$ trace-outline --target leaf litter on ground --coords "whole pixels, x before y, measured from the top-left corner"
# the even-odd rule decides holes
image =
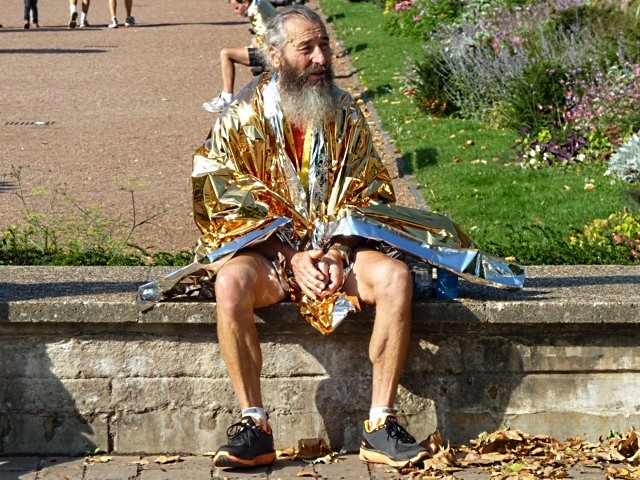
[[[481,434],[468,445],[451,447],[438,429],[420,444],[432,451],[432,456],[424,462],[422,467],[399,468],[399,472],[414,480],[428,480],[433,479],[444,480],[456,478],[454,473],[470,468],[485,470],[489,472],[492,480],[516,479],[521,480],[542,478],[551,479],[560,479],[569,477],[568,469],[579,464],[587,468],[599,468],[610,478],[634,480],[640,480],[640,439],[635,429],[631,428],[625,435],[611,433],[607,438],[600,438],[598,443],[592,443],[577,437],[568,438],[563,443],[550,436],[526,434],[519,430],[510,429]]]

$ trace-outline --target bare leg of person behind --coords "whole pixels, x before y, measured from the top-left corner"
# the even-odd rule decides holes
[[[111,20],[108,26],[110,28],[118,28],[118,23],[116,15],[117,11],[117,0],[109,0],[109,7],[111,18]],[[131,15],[132,11],[132,6],[133,0],[125,0],[125,5],[126,17],[124,25],[126,27],[130,27],[135,25],[135,18]]]
[[[88,15],[90,0],[81,0],[81,10],[80,27],[85,28],[90,26],[88,20]],[[77,24],[78,11],[77,10],[77,4],[78,0],[69,0],[70,17],[69,24],[69,28],[76,28]]]
[[[257,330],[253,318],[254,309],[283,300],[286,295],[270,262],[259,253],[246,253],[234,258],[221,269],[216,279],[218,339],[236,397],[242,409],[242,420],[229,429],[230,443],[219,449],[213,463],[221,467],[242,467],[268,464],[274,461],[273,437],[264,410],[260,387],[260,375],[262,367],[262,358]],[[376,304],[376,315],[368,353],[372,364],[372,395],[370,417],[365,423],[363,434],[363,447],[359,455],[363,460],[400,466],[418,462],[429,454],[395,420],[393,407],[408,348],[411,324],[412,279],[409,269],[405,264],[378,251],[362,250],[357,253],[353,269],[344,286],[345,293],[358,296],[362,302]],[[394,458],[379,451],[390,449],[389,442],[393,442]]]
[[[220,52],[220,61],[223,87],[221,93],[211,101],[203,103],[203,108],[208,111],[214,113],[221,111],[232,102],[233,96],[235,80],[235,64],[237,63],[246,66],[250,66],[250,51],[248,47],[225,47]]]

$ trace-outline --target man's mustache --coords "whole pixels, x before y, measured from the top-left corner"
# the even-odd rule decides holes
[[[329,75],[331,74],[331,70],[330,66],[324,65],[313,65],[308,67],[303,71],[302,76],[302,77],[306,78],[310,75],[317,74],[325,74]]]

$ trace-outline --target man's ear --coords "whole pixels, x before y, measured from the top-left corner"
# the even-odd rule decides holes
[[[276,70],[280,68],[281,64],[280,60],[281,56],[280,52],[278,50],[274,45],[270,45],[268,49],[268,52],[269,62],[273,67]]]

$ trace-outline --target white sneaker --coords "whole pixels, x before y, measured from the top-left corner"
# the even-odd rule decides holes
[[[134,26],[136,22],[135,23],[135,18],[132,16],[126,18],[124,26],[128,28],[129,27]]]
[[[118,23],[116,18],[112,18],[111,22],[109,23],[108,28],[118,28]]]
[[[207,111],[213,113],[218,113],[224,110],[230,103],[225,100],[220,94],[219,96],[212,100],[213,101],[203,103],[202,108]]]

